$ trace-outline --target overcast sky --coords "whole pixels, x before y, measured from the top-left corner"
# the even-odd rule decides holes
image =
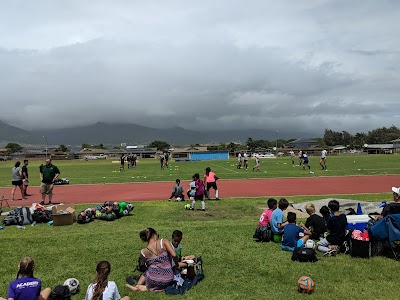
[[[366,131],[383,126],[399,125],[400,115],[400,1],[356,0],[352,1],[280,0],[241,1],[229,0],[174,1],[168,0],[153,1],[51,0],[1,0],[0,5],[0,120],[27,130],[91,124],[96,122],[123,123],[128,122],[156,128],[178,126],[188,129],[219,129],[246,128],[323,133],[325,128],[353,133]]]

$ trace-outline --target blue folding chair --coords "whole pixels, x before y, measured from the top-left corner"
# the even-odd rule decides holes
[[[395,259],[398,260],[400,255],[398,249],[399,251],[399,246],[398,242],[400,241],[400,214],[390,214],[385,217],[369,227],[368,229],[371,239],[377,241],[387,241],[393,254]]]

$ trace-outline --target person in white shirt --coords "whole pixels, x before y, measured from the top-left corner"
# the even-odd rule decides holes
[[[85,300],[130,300],[129,296],[121,297],[119,293],[118,288],[115,282],[107,280],[111,270],[110,262],[106,261],[102,261],[97,264],[96,270],[96,276],[92,283],[88,287],[85,298]]]
[[[248,157],[247,153],[243,153],[243,156],[244,166],[247,171],[248,168]]]
[[[257,171],[261,171],[259,170],[260,164],[260,158],[258,153],[257,152],[254,156],[256,165],[253,167],[253,173],[256,168]]]
[[[322,168],[322,170],[327,170],[326,162],[327,150],[323,149],[321,152],[320,164]]]
[[[237,158],[238,162],[237,167],[237,169],[241,169],[242,163],[242,156],[240,152],[239,151]]]
[[[294,160],[295,154],[293,150],[290,150],[289,155],[290,153],[291,162],[293,166],[294,164]]]

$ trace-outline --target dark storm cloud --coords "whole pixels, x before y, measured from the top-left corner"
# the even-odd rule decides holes
[[[399,41],[395,28],[399,17],[398,2],[388,1],[381,2],[367,1],[362,3],[334,1],[255,1],[251,3],[240,1],[206,1],[191,3],[181,1],[141,3],[129,1],[97,1],[96,5],[79,1],[65,1],[60,4],[52,1],[38,1],[34,4],[26,1],[10,1],[0,3],[0,98],[8,104],[0,113],[0,120],[26,129],[82,125],[98,122],[130,122],[152,127],[168,127],[179,126],[190,129],[266,128],[309,131],[317,134],[328,128],[336,130],[363,131],[380,126],[391,126],[399,108]],[[363,18],[354,18],[361,13]]]

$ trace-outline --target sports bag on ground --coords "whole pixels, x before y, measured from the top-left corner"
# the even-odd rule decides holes
[[[292,259],[293,261],[304,262],[314,262],[318,261],[318,258],[317,258],[315,249],[302,247],[300,248],[295,248],[293,252],[291,260]]]
[[[353,239],[351,239],[350,242],[350,255],[353,257],[370,258],[372,255],[372,251],[371,242],[369,241],[365,241]]]
[[[70,300],[71,298],[71,294],[68,286],[64,285],[57,285],[52,291],[50,295],[49,300]]]
[[[146,264],[145,260],[142,255],[139,255],[137,265],[134,270],[134,271],[138,271],[142,273],[144,273],[147,269],[148,268]]]
[[[254,239],[258,242],[270,242],[272,239],[273,234],[270,226],[268,224],[267,226],[257,227],[257,228],[253,236]]]

